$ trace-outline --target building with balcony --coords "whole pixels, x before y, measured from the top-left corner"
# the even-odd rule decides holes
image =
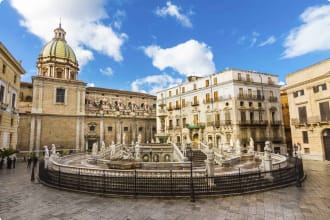
[[[187,78],[187,81],[177,86],[161,91],[157,93],[157,133],[161,136],[168,136],[168,141],[174,142],[180,144],[191,141],[196,143],[200,141],[214,146],[218,146],[223,143],[228,145],[231,140],[235,141],[239,140],[242,146],[248,146],[250,137],[252,137],[255,143],[256,150],[263,150],[264,144],[266,140],[272,141],[276,152],[286,153],[286,148],[280,100],[280,91],[277,82],[278,78],[276,75],[235,69],[229,69],[208,76],[202,77],[192,76]]]
[[[0,41],[0,148],[8,148],[10,147],[16,149],[17,141],[18,113],[18,96],[20,93],[20,76],[26,72],[22,67],[19,61],[17,61],[4,45]]]
[[[289,107],[292,138],[293,145],[299,145],[303,158],[322,160],[330,160],[330,112],[329,108],[330,96],[330,59],[328,59],[315,64],[287,75],[286,79],[287,83],[286,90],[287,90]]]

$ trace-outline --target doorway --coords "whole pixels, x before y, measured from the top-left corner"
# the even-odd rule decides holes
[[[322,134],[323,140],[324,149],[325,155],[325,160],[326,160],[330,161],[330,129],[325,129]]]

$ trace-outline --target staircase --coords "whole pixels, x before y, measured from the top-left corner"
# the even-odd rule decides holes
[[[205,165],[205,161],[207,158],[207,156],[200,150],[193,150],[193,167],[204,167]]]

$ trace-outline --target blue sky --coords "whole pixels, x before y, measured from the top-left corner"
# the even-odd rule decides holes
[[[292,72],[330,57],[330,1],[326,0],[191,0],[180,1],[144,0],[69,0],[0,0],[0,39],[18,60],[22,60],[22,64],[27,72],[22,81],[31,81],[31,76],[36,75],[36,60],[44,44],[52,39],[53,33],[61,18],[63,27],[67,33],[66,37],[69,44],[75,51],[80,65],[80,73],[78,78],[92,86],[125,90],[141,91],[155,94],[156,91],[184,81],[188,75],[206,75],[229,68],[235,68],[277,74],[281,82],[285,82],[285,75]]]

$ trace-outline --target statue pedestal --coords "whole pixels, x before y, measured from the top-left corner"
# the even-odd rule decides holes
[[[271,174],[272,168],[272,159],[268,157],[264,157],[263,162],[264,171],[268,172],[265,174],[265,178],[271,180],[272,182],[273,178],[272,173]]]

